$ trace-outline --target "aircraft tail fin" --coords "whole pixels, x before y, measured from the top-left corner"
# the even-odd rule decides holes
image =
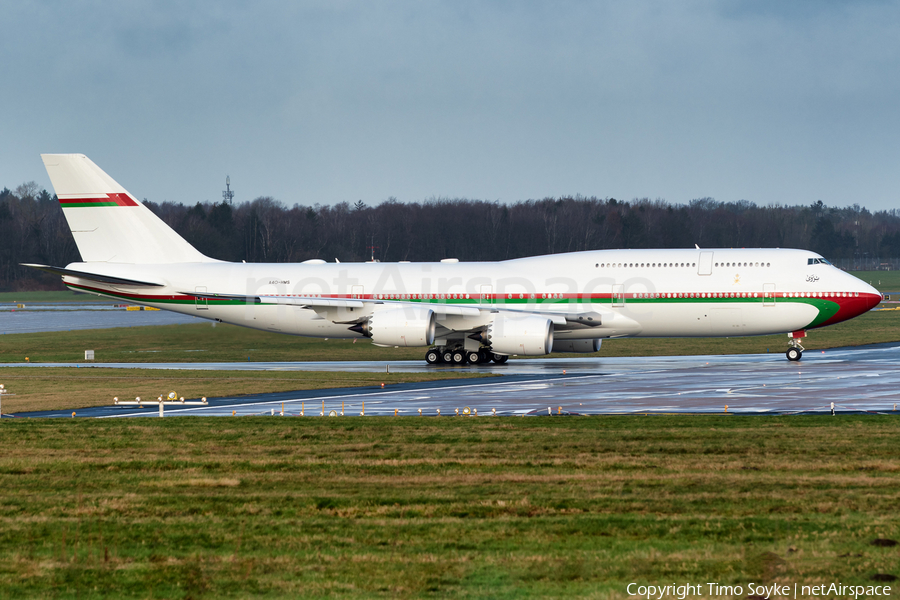
[[[84,262],[104,262],[138,264],[163,264],[189,262],[212,262],[213,260],[199,252],[89,159],[82,154],[43,154],[42,159]]]

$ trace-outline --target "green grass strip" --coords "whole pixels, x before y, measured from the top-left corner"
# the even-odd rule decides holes
[[[307,418],[277,417],[187,418],[126,420],[2,421],[0,437],[0,598],[324,598],[471,598],[574,597],[625,598],[626,584],[715,583],[730,585],[782,582],[874,585],[873,576],[900,573],[898,549],[872,544],[873,540],[900,538],[900,519],[897,515],[900,466],[896,445],[900,424],[896,417],[831,416],[781,417],[703,416],[491,418]]]

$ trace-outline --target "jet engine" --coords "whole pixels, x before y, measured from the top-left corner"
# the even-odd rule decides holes
[[[375,344],[385,346],[402,346],[406,347],[423,346],[428,346],[434,343],[436,322],[434,310],[422,307],[398,307],[384,309],[375,311],[366,323],[351,327],[351,330],[358,331],[370,337]]]
[[[596,338],[594,339],[566,340],[556,340],[553,345],[553,353],[561,352],[574,353],[591,353],[599,351],[602,339]]]
[[[485,336],[493,352],[501,354],[516,355],[542,355],[549,354],[553,348],[553,325],[549,319],[536,315],[520,316],[498,315],[488,327]]]

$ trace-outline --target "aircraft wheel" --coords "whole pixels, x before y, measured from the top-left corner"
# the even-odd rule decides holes
[[[472,351],[467,353],[467,359],[470,364],[477,365],[483,363],[483,357],[481,353],[477,351]]]
[[[447,363],[449,363],[448,364],[453,362],[453,352],[448,350],[444,350],[442,354],[442,362]]]
[[[427,363],[431,365],[438,364],[442,362],[442,358],[441,353],[436,349],[432,348],[427,351],[425,359]]]
[[[462,365],[466,364],[466,353],[462,350],[457,350],[452,353],[452,362],[457,365]]]
[[[802,352],[798,348],[792,347],[787,350],[786,355],[788,360],[793,362],[801,360]]]
[[[503,355],[495,353],[493,353],[492,356],[492,360],[497,364],[502,364],[506,363],[508,359],[508,355]]]

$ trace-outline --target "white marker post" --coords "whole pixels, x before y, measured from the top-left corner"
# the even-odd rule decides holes
[[[199,401],[185,401],[183,397],[179,398],[175,392],[170,392],[167,397],[159,396],[156,401],[159,405],[159,417],[164,417],[164,405],[168,404],[187,405],[208,405],[206,397],[201,398]],[[134,401],[124,401],[120,400],[116,397],[113,402],[117,405],[136,405],[143,408],[143,402],[140,397],[136,397]]]

